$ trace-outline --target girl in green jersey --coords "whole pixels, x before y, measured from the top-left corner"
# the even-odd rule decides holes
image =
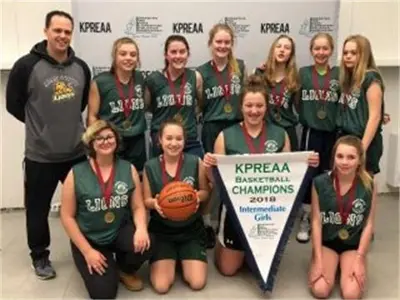
[[[155,291],[161,294],[167,293],[175,280],[177,263],[182,264],[183,280],[194,290],[200,290],[206,285],[207,277],[207,258],[205,228],[199,209],[187,219],[182,221],[174,221],[166,218],[158,203],[158,197],[164,186],[173,181],[182,181],[191,185],[197,192],[199,202],[207,201],[209,195],[207,178],[203,164],[199,157],[183,151],[185,143],[186,134],[180,121],[170,120],[161,124],[159,138],[159,142],[164,153],[154,158],[145,163],[143,181],[145,204],[150,210],[150,216],[149,231],[156,236],[156,244],[153,249],[150,265],[150,280]]]
[[[144,105],[144,79],[142,73],[137,69],[140,65],[140,61],[139,48],[135,41],[128,37],[124,37],[116,40],[113,45],[112,54],[113,63],[110,71],[101,73],[94,77],[90,90],[87,122],[89,126],[98,119],[102,119],[112,122],[118,129],[119,134],[123,137],[120,149],[118,149],[120,157],[127,160],[134,165],[140,173],[147,158],[145,146],[145,135],[146,125]]]
[[[384,116],[384,86],[381,74],[376,66],[370,43],[364,36],[358,35],[348,36],[343,45],[342,58],[340,68],[340,85],[342,94],[339,100],[339,125],[342,135],[350,134],[359,137],[362,141],[363,148],[366,152],[366,168],[372,174],[376,174],[380,172],[379,162],[383,152],[382,127]]]
[[[110,123],[103,120],[96,120],[86,131],[82,139],[88,149],[89,155],[88,160],[74,166],[65,180],[62,192],[61,221],[71,241],[72,256],[89,294],[92,299],[115,299],[120,279],[128,289],[137,291],[143,288],[142,280],[134,274],[149,257],[150,240],[147,228],[147,216],[144,204],[140,180],[136,169],[128,161],[120,159],[116,154],[120,139],[117,129]]]
[[[264,80],[261,76],[255,75],[250,75],[245,86],[241,98],[240,104],[244,120],[226,129],[219,134],[214,147],[214,152],[205,154],[204,161],[211,181],[214,181],[212,174],[212,167],[218,164],[213,153],[226,155],[291,152],[288,134],[282,127],[269,122],[265,121],[265,115],[267,111],[267,94]],[[245,258],[245,249],[239,233],[240,224],[235,223],[235,219],[225,204],[221,205],[218,233],[218,238],[215,255],[217,267],[222,274],[229,276],[235,275],[242,266]],[[318,152],[310,155],[308,162],[311,167],[317,167],[319,163],[319,159]]]
[[[334,42],[332,36],[327,33],[318,33],[311,38],[310,45],[310,51],[314,61],[313,65],[302,67],[299,71],[300,76],[299,107],[299,119],[302,126],[302,133],[300,150],[305,151],[311,150],[318,152],[320,156],[320,164],[318,168],[308,170],[301,188],[304,190],[303,207],[303,211],[299,226],[299,230],[296,237],[298,241],[304,243],[309,241],[310,235],[310,226],[309,219],[311,208],[311,187],[313,178],[325,171],[330,170],[331,151],[336,140],[337,131],[336,124],[338,105],[338,100],[340,95],[339,78],[339,68],[335,66],[329,67],[329,61],[334,51]]]
[[[338,266],[340,267],[340,288],[343,299],[360,299],[366,286],[366,257],[373,233],[376,204],[376,189],[373,184],[373,180],[365,168],[365,153],[361,140],[354,136],[347,135],[341,138],[336,142],[333,151],[333,167],[332,172],[322,174],[314,179],[312,191],[312,258],[309,276],[309,286],[313,295],[317,298],[321,299],[329,297],[334,285]]]
[[[288,134],[292,151],[298,151],[298,140],[296,131],[296,127],[298,120],[294,111],[295,107],[294,105],[299,86],[298,72],[296,62],[296,50],[294,40],[290,37],[286,35],[279,35],[271,45],[266,63],[262,67],[255,70],[255,74],[263,75],[267,83],[268,103],[268,114],[266,114],[266,118],[279,126],[283,127]]]
[[[242,119],[239,102],[244,79],[248,76],[243,60],[238,59],[233,55],[234,37],[234,33],[231,27],[225,24],[216,24],[210,29],[209,36],[208,45],[211,51],[212,59],[200,66],[197,70],[201,75],[203,80],[202,109],[203,118],[202,135],[201,139],[205,152],[213,152],[214,143],[219,133],[226,128],[237,123]],[[208,207],[204,208],[204,219],[206,226],[208,248],[213,248],[215,244],[215,235],[214,230],[211,225],[210,212],[213,201],[208,201]]]
[[[167,38],[164,48],[165,66],[163,70],[152,72],[146,79],[146,105],[152,114],[151,129],[152,152],[153,156],[157,156],[163,151],[158,143],[159,139],[158,133],[162,123],[169,119],[174,119],[182,123],[187,134],[184,151],[198,156],[202,159],[204,152],[201,143],[198,139],[197,124],[197,114],[199,110],[202,88],[202,79],[198,72],[186,67],[190,53],[189,45],[185,37],[178,35],[172,35]]]

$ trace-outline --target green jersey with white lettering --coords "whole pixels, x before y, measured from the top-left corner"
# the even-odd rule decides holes
[[[294,112],[294,104],[296,93],[289,91],[282,81],[274,85],[276,86],[266,86],[266,89],[268,97],[268,108],[266,116],[265,115],[266,120],[270,120],[276,124],[280,126],[285,128],[289,127],[296,126],[298,122],[298,120]],[[264,71],[257,68],[255,71],[255,74],[264,76]]]
[[[308,66],[299,69],[301,85],[300,93],[301,92],[299,117],[300,123],[306,127],[322,131],[332,132],[336,130],[336,122],[338,107],[338,99],[340,94],[339,77],[339,67],[334,67],[323,75],[321,75],[315,71],[315,66]],[[318,117],[325,115],[324,118]]]
[[[203,234],[204,226],[200,212],[198,211],[185,221],[174,221],[161,217],[156,210],[151,210],[151,215],[149,227],[150,231],[164,238],[179,241],[189,240],[197,234]],[[199,168],[199,157],[187,153],[183,153],[183,161],[179,180],[190,184],[194,189],[199,190],[199,180],[198,176]],[[163,188],[167,183],[163,182],[161,162],[161,156],[157,156],[145,163],[145,171],[150,185],[152,196],[153,197],[160,193]],[[172,177],[167,173],[168,183],[172,181]]]
[[[212,61],[209,61],[199,67],[198,72],[202,75],[203,83],[203,107],[202,111],[203,111],[204,122],[242,120],[240,106],[240,95],[242,90],[245,72],[245,66],[243,60],[237,59],[240,73],[230,75],[229,63],[218,75],[214,69]],[[232,109],[231,111],[225,111],[224,106],[229,103]]]
[[[144,79],[142,74],[140,71],[134,70],[133,82],[134,86],[133,91],[133,96],[130,100],[129,97],[130,85],[121,83],[124,99],[121,99],[114,74],[108,72],[104,72],[97,75],[94,79],[97,85],[100,97],[100,104],[98,118],[109,121],[115,124],[122,137],[130,137],[145,133],[146,125],[144,105]],[[125,116],[124,110],[125,105],[128,109],[128,117]],[[123,126],[125,120],[129,121],[130,126],[128,127]]]
[[[183,124],[188,137],[191,139],[197,139],[197,125],[196,110],[197,100],[196,79],[196,75],[195,71],[189,69],[185,69],[184,73],[173,82],[174,86],[174,90],[172,92],[167,78],[162,72],[158,71],[151,73],[146,79],[146,86],[148,87],[151,97],[151,110],[152,114],[151,131],[154,132],[158,132],[162,123],[167,120],[173,118],[178,115],[182,118]],[[185,84],[183,87],[183,101],[180,97],[181,91],[181,84],[185,77]]]
[[[251,153],[251,152],[246,142],[246,138],[243,129],[242,124],[238,123],[228,128],[223,131],[224,136],[225,152],[228,155],[247,154]],[[281,152],[284,147],[285,143],[285,138],[286,132],[282,127],[275,125],[269,122],[265,122],[266,128],[265,133],[265,142],[263,147],[264,153],[276,153]],[[260,147],[260,141],[261,133],[258,137],[254,138],[250,137],[255,149],[258,150]]]
[[[131,211],[130,206],[132,194],[135,188],[135,185],[132,178],[131,164],[127,161],[117,158],[115,161],[115,175],[112,194],[108,208],[102,190],[95,172],[88,161],[81,162],[73,167],[74,183],[76,199],[76,219],[81,232],[90,240],[99,245],[105,245],[114,241],[122,224],[128,220],[131,216]],[[111,212],[116,216],[112,223],[106,223],[104,217],[107,212]]]
[[[346,224],[342,225],[339,207],[338,206],[336,196],[336,192],[334,188],[334,181],[332,173],[325,173],[318,176],[314,179],[314,185],[319,198],[320,213],[322,228],[322,241],[330,241],[338,238],[338,233],[341,228],[346,229],[349,233],[349,238],[343,241],[344,244],[353,245],[358,245],[364,227],[367,221],[370,212],[372,199],[372,192],[367,190],[363,185],[360,179],[357,179],[355,195],[351,210],[348,216]],[[350,189],[344,196],[342,200],[345,208],[348,207],[350,199]]]
[[[339,101],[340,110],[339,111],[340,116],[338,119],[338,125],[344,132],[352,134],[362,138],[368,121],[369,115],[367,96],[367,91],[373,82],[378,82],[381,86],[383,91],[382,79],[378,72],[372,71],[365,72],[366,73],[360,89],[355,89],[349,94],[342,92]],[[382,130],[382,122],[380,122],[376,135],[380,134]],[[383,119],[384,109],[383,99],[382,101],[382,116],[381,120]]]

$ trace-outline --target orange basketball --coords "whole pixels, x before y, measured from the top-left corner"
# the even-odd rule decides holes
[[[175,221],[183,221],[187,219],[195,212],[197,204],[197,196],[195,191],[191,185],[187,183],[180,181],[173,181],[175,182],[168,183],[161,191],[159,196],[158,203],[164,214],[168,219]]]

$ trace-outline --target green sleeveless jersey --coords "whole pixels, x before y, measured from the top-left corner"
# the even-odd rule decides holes
[[[244,78],[245,66],[243,60],[237,59],[237,62],[239,66],[240,74],[232,74],[229,83],[227,82],[229,78],[229,68],[228,64],[218,77],[215,71],[211,61],[209,61],[199,67],[198,72],[202,75],[203,83],[203,93],[202,97],[203,101],[203,112],[204,122],[235,120],[241,120],[240,99],[240,95],[242,90]],[[232,112],[225,112],[224,106],[228,102],[232,107]],[[226,98],[224,95],[227,88],[230,95]]]
[[[276,83],[274,87],[266,85],[266,89],[268,97],[268,109],[265,118],[284,128],[288,127],[297,126],[298,120],[294,112],[295,92],[291,92],[280,82],[278,83]],[[260,75],[264,75],[264,71],[257,68],[254,74]],[[283,91],[283,100],[281,96]],[[284,89],[282,92],[282,87]],[[278,114],[280,118],[277,117]]]
[[[317,176],[314,180],[314,185],[319,198],[320,213],[322,228],[322,241],[330,241],[338,238],[338,233],[341,228],[347,229],[349,233],[349,239],[343,241],[343,243],[350,245],[356,245],[359,243],[363,229],[367,221],[371,209],[372,193],[366,190],[359,178],[356,187],[355,198],[347,220],[346,225],[342,225],[340,213],[336,198],[336,193],[334,188],[333,179],[330,172]],[[343,199],[345,207],[347,207],[350,196],[350,190],[344,195]]]
[[[378,72],[372,71],[368,71],[365,76],[360,89],[354,89],[350,94],[342,93],[339,100],[340,109],[339,110],[340,117],[338,119],[338,125],[344,132],[352,134],[362,138],[368,121],[369,114],[367,96],[367,91],[373,82],[378,82],[382,87],[382,79]],[[380,134],[382,130],[382,121],[381,121],[376,134]],[[382,118],[383,120],[384,109],[384,105],[382,100]]]
[[[120,159],[116,159],[115,164],[115,176],[113,189],[109,209],[106,205],[104,197],[97,177],[89,162],[85,161],[74,166],[73,168],[75,192],[77,205],[76,210],[76,219],[81,232],[90,240],[100,245],[110,244],[117,236],[121,225],[129,219],[131,215],[130,203],[132,194],[135,187],[132,177],[131,168],[131,164],[127,161]],[[110,224],[106,223],[104,219],[105,213],[109,211],[113,212],[115,216],[115,220]]]
[[[162,72],[158,71],[151,73],[146,79],[146,85],[150,91],[151,99],[151,108],[152,115],[151,130],[158,132],[163,121],[174,118],[174,116],[178,114],[183,118],[183,123],[189,139],[197,139],[197,127],[196,108],[197,102],[196,79],[195,71],[186,68],[184,73],[186,78],[183,101],[180,98],[180,88],[183,78],[183,74],[174,81],[174,91],[171,91],[167,77]]]
[[[144,79],[142,73],[136,70],[134,72],[134,93],[132,99],[128,99],[129,95],[129,84],[121,84],[125,99],[121,99],[115,80],[115,76],[109,72],[105,72],[101,73],[94,78],[98,88],[100,97],[100,104],[98,118],[109,121],[115,124],[122,137],[130,137],[145,133],[146,125],[144,105]],[[130,108],[128,118],[125,116],[124,109],[124,105]],[[129,120],[130,127],[123,126],[124,120]]]
[[[149,227],[150,231],[162,237],[175,240],[175,241],[191,239],[195,234],[200,232],[204,227],[201,215],[198,211],[188,219],[184,221],[174,221],[161,217],[156,210],[151,210],[151,215]],[[193,186],[194,189],[199,190],[199,185],[198,173],[199,171],[199,157],[190,154],[184,153],[182,166],[179,180],[188,183]],[[166,183],[164,183],[162,177],[161,156],[153,158],[146,163],[144,168],[148,179],[153,197],[160,193]],[[172,177],[167,174],[168,182],[172,182]]]
[[[299,69],[301,84],[301,93],[299,119],[301,124],[310,128],[323,131],[332,132],[336,130],[336,122],[338,107],[338,101],[340,93],[339,79],[339,68],[335,67],[331,68],[329,74],[320,75],[319,73],[314,71],[315,66],[308,66]],[[318,111],[325,111],[326,116],[323,120],[318,117]],[[313,83],[316,78],[317,83]]]
[[[251,152],[246,142],[245,136],[243,132],[242,125],[239,123],[228,128],[223,131],[224,136],[225,152],[227,155],[248,154]],[[281,152],[285,144],[285,136],[286,132],[283,128],[273,124],[269,122],[266,122],[265,140],[264,149],[264,153],[276,153]],[[251,138],[255,149],[259,149],[260,145],[260,135],[256,138]]]

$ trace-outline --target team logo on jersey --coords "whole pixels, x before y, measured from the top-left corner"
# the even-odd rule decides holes
[[[185,94],[191,94],[192,92],[192,85],[190,83],[186,83],[185,86],[184,91],[185,89]]]
[[[128,187],[127,183],[126,183],[122,181],[117,181],[114,185],[115,192],[119,195],[123,195],[127,193],[128,191]]]
[[[63,80],[58,80],[54,83],[53,94],[53,102],[64,102],[74,98],[75,96],[75,92],[74,88],[71,83],[68,82]]]
[[[234,84],[240,84],[240,78],[237,74],[233,74],[231,78],[231,82]]]
[[[134,98],[143,98],[143,96],[142,87],[140,85],[136,85],[135,88],[135,93],[136,97]]]
[[[332,91],[336,91],[339,90],[339,81],[335,79],[331,79],[333,80],[330,80],[330,85],[329,89]]]
[[[365,211],[366,207],[366,203],[363,199],[359,198],[357,198],[353,203],[352,211],[357,214],[361,214]]]
[[[195,180],[192,176],[188,176],[184,178],[183,181],[184,182],[190,184],[193,188],[194,186]]]
[[[265,145],[265,149],[266,153],[274,153],[278,151],[278,143],[274,140],[270,140],[266,141],[264,145]]]

